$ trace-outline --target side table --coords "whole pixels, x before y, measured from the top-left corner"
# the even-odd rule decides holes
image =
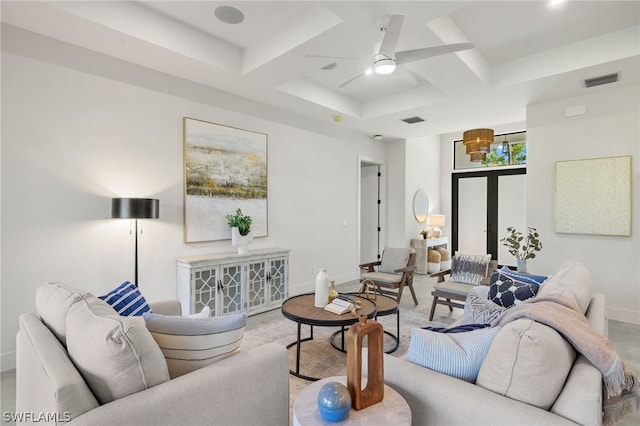
[[[341,422],[337,423],[328,422],[320,415],[317,404],[317,399],[319,392],[323,385],[329,382],[338,382],[346,385],[346,376],[334,376],[313,383],[302,390],[294,402],[293,415],[293,426],[306,426],[321,425],[325,426],[340,425],[365,426],[378,425],[392,425],[396,426],[411,425],[411,409],[403,397],[391,387],[384,385],[384,399],[378,403],[361,410],[351,409],[347,418]],[[366,378],[362,378],[362,386],[366,386]]]

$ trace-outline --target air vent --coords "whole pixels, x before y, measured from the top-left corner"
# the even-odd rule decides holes
[[[413,124],[425,121],[425,120],[420,117],[416,116],[413,117],[402,119],[405,123],[412,124]]]
[[[586,88],[607,84],[613,83],[618,81],[619,77],[618,73],[610,74],[593,78],[583,80]]]

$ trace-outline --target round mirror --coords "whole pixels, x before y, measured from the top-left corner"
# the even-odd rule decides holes
[[[429,202],[427,194],[423,190],[419,190],[414,194],[413,207],[414,215],[417,221],[421,223],[425,223],[427,218],[429,207]]]

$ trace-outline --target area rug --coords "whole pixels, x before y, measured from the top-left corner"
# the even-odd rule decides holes
[[[314,340],[301,343],[300,373],[308,376],[321,378],[342,375],[346,375],[346,354],[332,347],[329,336],[341,328],[337,327],[314,327],[313,332]],[[296,341],[297,329],[297,323],[284,318],[246,332],[242,341],[241,350],[246,350],[254,348],[269,342],[276,342],[287,345]],[[389,355],[398,357],[406,353],[409,346],[411,328],[428,326],[439,327],[446,326],[453,320],[438,317],[438,321],[429,322],[420,312],[406,311],[400,313],[400,339],[398,349]],[[294,402],[298,394],[312,382],[290,375],[290,421]],[[396,314],[377,318],[383,326],[384,330],[396,334]],[[295,370],[296,358],[296,350],[293,346],[289,351],[289,365],[291,370]],[[385,335],[385,351],[393,347],[395,341],[389,336]],[[310,336],[310,326],[302,325],[302,338]],[[336,344],[340,345],[340,339],[338,335]]]

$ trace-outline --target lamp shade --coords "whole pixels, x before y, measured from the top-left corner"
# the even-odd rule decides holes
[[[445,226],[445,215],[439,214],[432,214],[434,215],[429,215],[428,222],[428,224],[435,227],[444,226]]]
[[[155,219],[159,218],[159,199],[137,198],[112,198],[112,218],[127,219]]]
[[[463,133],[463,143],[466,148],[466,153],[470,155],[470,161],[475,162],[482,161],[486,158],[486,154],[490,152],[490,147],[494,140],[494,131],[491,129],[486,129],[478,129],[468,130]]]

